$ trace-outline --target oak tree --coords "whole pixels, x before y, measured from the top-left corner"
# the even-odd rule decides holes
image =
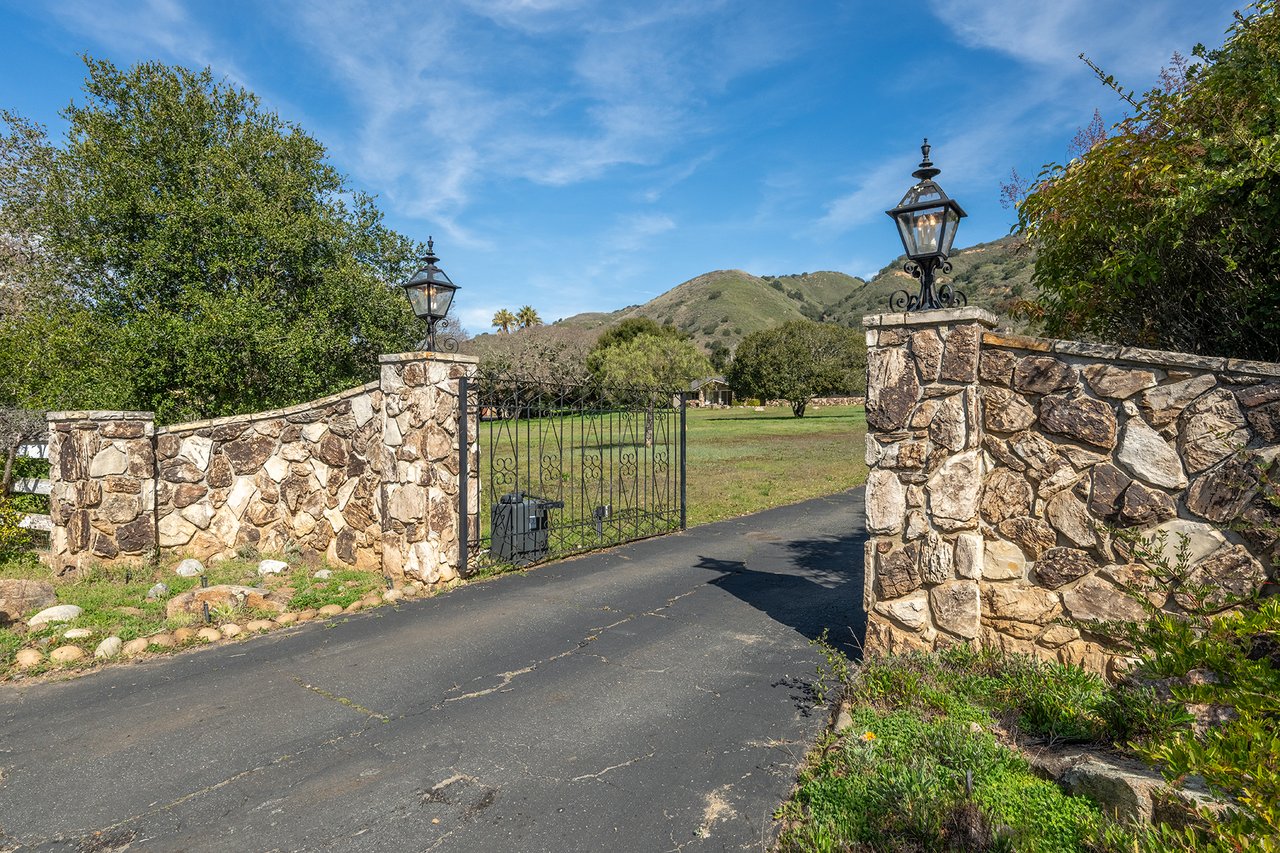
[[[795,417],[802,417],[810,400],[817,396],[859,394],[865,392],[866,370],[866,349],[864,336],[860,330],[805,320],[797,320],[747,335],[739,345],[728,371],[727,378],[736,396],[788,400]]]
[[[0,233],[24,251],[0,256],[0,280],[17,280],[38,296],[0,323],[0,363],[17,364],[24,349],[44,349],[43,368],[0,378],[0,404],[47,407],[70,405],[152,410],[164,421],[232,414],[300,402],[366,381],[376,374],[378,354],[409,349],[422,332],[396,285],[412,273],[420,247],[386,227],[371,197],[353,189],[329,162],[321,142],[267,108],[251,92],[201,71],[148,62],[123,71],[107,61],[88,59],[83,96],[61,112],[68,126],[62,139],[51,139],[45,129],[10,112],[0,113]],[[43,330],[65,339],[60,346],[44,346]],[[40,370],[63,377],[47,383]]]

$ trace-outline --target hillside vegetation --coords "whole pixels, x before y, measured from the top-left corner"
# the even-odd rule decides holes
[[[940,283],[950,283],[966,295],[968,305],[986,308],[1008,319],[1013,319],[1018,301],[1033,299],[1035,294],[1031,280],[1034,269],[1034,257],[1028,246],[1015,238],[1008,238],[976,245],[955,253],[951,258],[953,269],[950,274],[938,277]],[[829,307],[820,318],[843,325],[859,326],[864,315],[886,312],[890,294],[901,288],[911,293],[918,292],[919,282],[903,271],[904,257],[899,257],[865,284]]]
[[[757,276],[741,270],[719,270],[706,273],[683,283],[642,305],[628,307],[615,312],[582,314],[561,320],[557,325],[579,326],[586,330],[599,330],[626,319],[644,317],[663,325],[671,325],[688,334],[702,348],[712,350],[716,344],[732,349],[748,334],[791,320],[807,318],[818,319],[824,310],[855,292],[866,283],[861,279],[838,272],[827,271],[795,275]]]
[[[746,335],[793,320],[810,319],[858,328],[864,314],[885,312],[889,297],[895,289],[916,290],[919,283],[902,271],[902,256],[867,281],[841,272],[825,271],[759,276],[740,270],[719,270],[699,275],[641,305],[634,305],[612,312],[590,312],[567,317],[551,325],[562,334],[579,333],[588,345],[606,328],[626,319],[644,317],[686,332],[704,351],[734,350]],[[1031,279],[1035,259],[1023,244],[1010,237],[961,250],[952,255],[953,273],[942,278],[965,291],[969,305],[982,306],[1009,318],[1017,301],[1034,297]]]

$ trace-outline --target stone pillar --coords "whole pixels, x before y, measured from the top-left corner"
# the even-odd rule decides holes
[[[979,505],[985,470],[979,414],[979,360],[983,330],[996,327],[996,317],[980,307],[866,316],[868,367],[866,460],[870,469],[866,490],[867,543],[865,557],[865,606],[868,612],[866,648],[869,653],[925,649],[956,643],[976,643],[981,633],[981,601],[978,581],[982,574],[983,542],[979,524]]]
[[[90,563],[138,559],[151,556],[156,548],[154,414],[147,412],[89,411],[49,412],[50,510],[53,527],[51,533],[51,561],[57,573],[77,570]]]
[[[479,360],[475,357],[431,352],[416,352],[381,357],[382,423],[382,505],[383,572],[397,582],[409,577],[429,584],[451,580],[459,575],[459,430],[458,379],[474,375]],[[478,450],[474,418],[468,431],[471,457],[469,484],[470,506],[474,507],[479,494],[475,457]]]

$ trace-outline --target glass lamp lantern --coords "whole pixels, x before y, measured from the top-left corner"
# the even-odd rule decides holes
[[[435,350],[435,331],[437,324],[445,318],[451,305],[453,297],[458,287],[438,265],[439,258],[433,252],[433,238],[429,237],[426,254],[422,260],[423,265],[403,286],[415,315],[428,323],[428,336],[425,343],[428,350]]]
[[[912,295],[904,291],[895,292],[890,299],[891,308],[896,311],[926,310],[959,306],[967,303],[964,294],[947,285],[934,291],[934,276],[937,271],[950,272],[948,257],[951,252],[960,219],[967,215],[958,203],[953,199],[933,180],[940,172],[929,159],[930,146],[926,138],[921,146],[922,162],[913,175],[918,181],[903,197],[898,206],[885,212],[895,221],[907,259],[904,270],[921,281],[919,295]]]

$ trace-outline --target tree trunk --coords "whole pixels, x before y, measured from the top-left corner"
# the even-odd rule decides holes
[[[10,491],[12,483],[12,479],[13,469],[17,453],[22,441],[20,436],[7,450],[2,479],[0,477],[0,498],[6,498],[10,496]]]
[[[798,418],[803,417],[808,401],[807,399],[791,400],[791,405],[794,416]]]

